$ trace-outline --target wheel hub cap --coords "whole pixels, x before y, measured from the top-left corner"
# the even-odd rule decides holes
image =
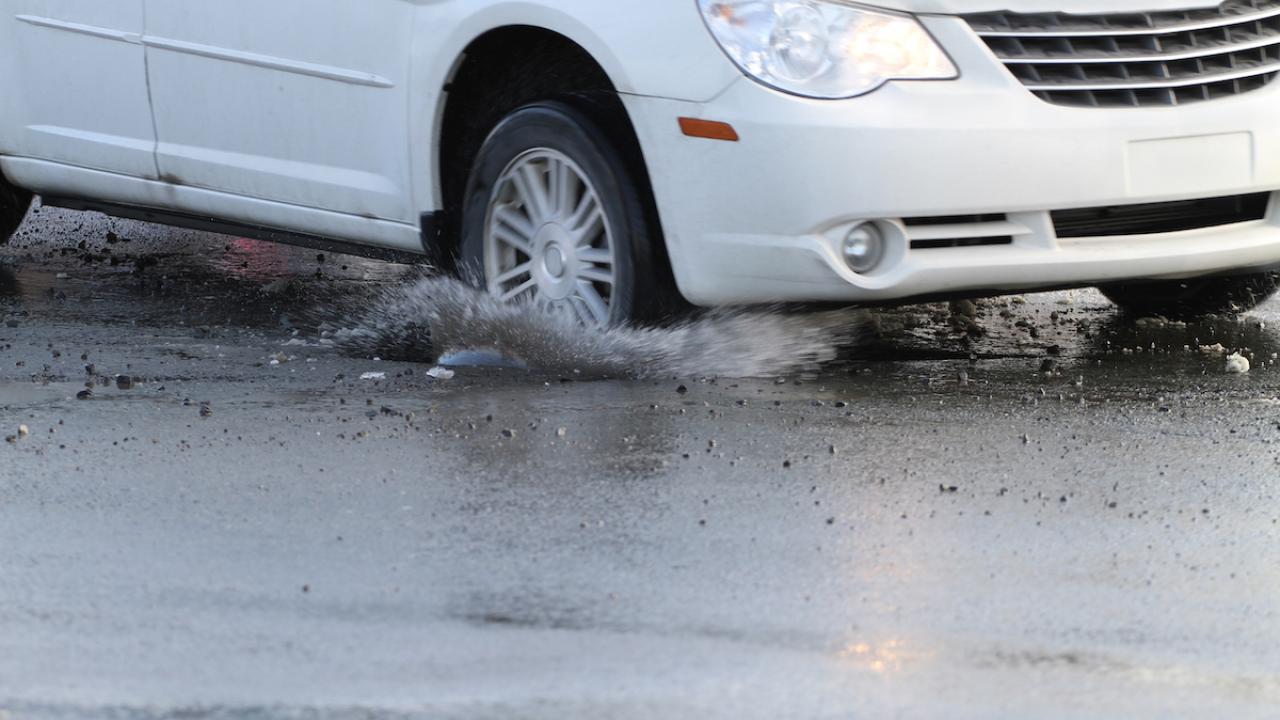
[[[538,293],[554,301],[566,301],[578,292],[576,273],[576,262],[573,256],[573,239],[563,226],[557,223],[548,223],[536,234],[533,245],[534,255],[541,261],[533,263],[532,274]]]
[[[566,269],[564,255],[559,245],[553,243],[548,246],[545,252],[544,265],[550,277],[558,279],[563,277]]]

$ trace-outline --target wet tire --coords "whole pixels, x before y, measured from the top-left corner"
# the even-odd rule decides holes
[[[0,245],[5,245],[21,223],[29,209],[32,199],[32,194],[11,185],[0,174]]]
[[[514,252],[509,248],[495,249],[494,218],[498,208],[523,208],[523,203],[513,201],[509,187],[513,167],[532,155],[547,158],[573,169],[599,200],[612,256],[611,265],[597,268],[612,274],[612,285],[599,284],[599,288],[609,287],[607,320],[600,325],[620,325],[655,319],[671,304],[670,292],[661,279],[670,272],[659,264],[657,249],[662,242],[648,187],[617,145],[597,115],[557,100],[522,106],[503,119],[488,136],[474,162],[464,197],[461,229],[460,270],[464,278],[499,296],[506,294],[495,288],[495,252]],[[524,257],[517,251],[511,263],[541,263],[545,280],[546,257]],[[548,292],[543,299],[550,304],[577,308],[572,297],[557,299]],[[536,251],[547,244],[545,235],[523,244]],[[532,213],[522,216],[521,224],[531,228],[539,224]],[[585,260],[573,256],[569,260],[576,269]],[[557,255],[553,264],[563,274]],[[573,240],[559,243],[577,246]]]
[[[1252,274],[1106,286],[1098,288],[1104,295],[1123,310],[1131,314],[1143,316],[1160,316],[1172,319],[1186,319],[1210,315],[1239,314],[1254,309],[1275,295],[1280,288],[1280,272],[1265,272]]]

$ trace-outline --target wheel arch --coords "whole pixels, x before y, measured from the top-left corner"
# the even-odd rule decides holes
[[[488,39],[516,28],[557,37],[567,46],[578,48],[608,81],[615,94],[704,102],[718,95],[741,76],[708,34],[695,2],[655,3],[650,0],[481,0],[462,11],[457,2],[425,2],[416,16],[413,83],[415,89],[410,102],[411,127],[416,128],[410,140],[414,169],[414,203],[422,212],[438,214],[434,219],[444,218],[446,181],[438,157],[447,142],[445,124],[458,87],[451,85]],[[636,118],[628,118],[634,136]]]
[[[438,230],[436,256],[449,258],[457,251],[457,223],[461,198],[471,163],[487,135],[506,114],[531,101],[555,99],[564,100],[587,112],[604,127],[627,159],[639,182],[649,183],[648,170],[632,120],[619,96],[629,86],[625,75],[616,66],[616,58],[604,48],[603,59],[576,38],[543,25],[509,24],[489,28],[471,39],[453,58],[439,96],[431,140],[431,165]]]

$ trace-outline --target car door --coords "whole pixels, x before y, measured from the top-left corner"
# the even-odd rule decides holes
[[[0,85],[5,92],[0,118],[5,154],[148,178],[156,177],[154,129],[147,88],[144,48],[140,39],[143,32],[143,0],[1,0],[0,5],[0,56]]]
[[[409,222],[415,220],[410,200],[407,91],[411,49],[413,1],[391,0],[147,0],[147,54],[158,137],[157,160],[162,178],[168,182],[309,208],[319,208],[370,218]]]

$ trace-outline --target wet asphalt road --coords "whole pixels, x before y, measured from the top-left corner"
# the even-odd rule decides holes
[[[44,210],[0,257],[0,437],[0,519],[0,718],[875,718],[1274,717],[1280,704],[1280,371],[1280,307],[1185,327],[1140,326],[1119,317],[1093,291],[981,302],[976,341],[944,305],[881,314],[881,335],[820,376],[779,379],[568,382],[526,371],[471,368],[444,382],[425,376],[430,366],[349,358],[314,342],[316,311],[358,305],[369,290],[404,277],[405,267]],[[1197,349],[1215,343],[1253,353],[1252,373],[1227,375],[1223,358]]]

